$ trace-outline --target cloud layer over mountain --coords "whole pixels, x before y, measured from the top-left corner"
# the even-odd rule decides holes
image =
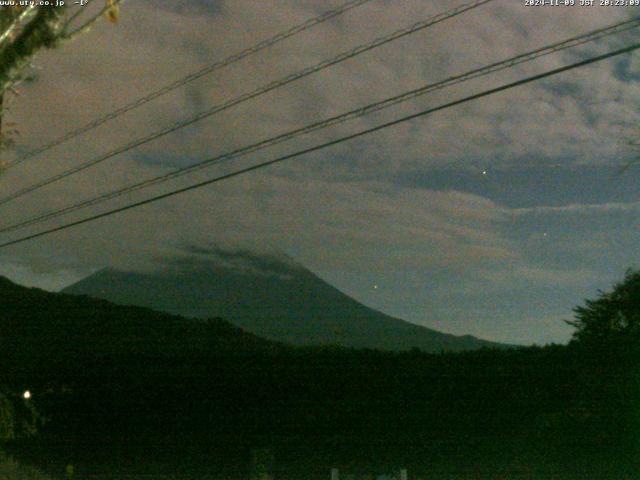
[[[156,260],[182,254],[184,245],[219,246],[288,254],[365,304],[419,323],[426,318],[441,318],[443,323],[425,325],[456,334],[468,333],[504,342],[566,341],[569,331],[559,319],[569,317],[572,306],[609,284],[638,261],[637,170],[617,171],[634,153],[625,142],[634,135],[640,101],[638,55],[612,60],[448,110],[274,167],[0,252],[0,272],[27,283],[57,288],[105,265],[146,270]],[[3,225],[109,190],[458,73],[630,17],[634,8],[566,7],[525,7],[522,2],[498,1],[365,54],[135,150],[1,208]],[[80,41],[37,57],[36,81],[21,88],[21,97],[11,99],[8,116],[20,126],[17,155],[140,96],[340,3],[336,1],[208,1],[178,2],[141,0],[123,5],[120,25],[102,23]],[[11,192],[157,129],[445,9],[442,2],[374,0],[368,4],[268,50],[194,82],[61,147],[2,174],[0,191]],[[305,147],[425,108],[637,40],[637,32],[557,55],[424,97],[414,102],[229,163],[150,190],[156,193]],[[138,193],[110,205],[120,205],[147,195]]]

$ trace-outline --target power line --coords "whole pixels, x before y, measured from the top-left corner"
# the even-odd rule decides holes
[[[336,8],[288,29],[243,50],[177,80],[111,112],[83,126],[71,131],[36,149],[29,152],[20,158],[8,164],[5,168],[12,167],[70,140],[80,135],[88,132],[103,124],[166,94],[184,85],[263,50],[310,28],[365,4],[372,0],[350,0]]]
[[[472,95],[387,122],[371,128],[308,148],[267,161],[185,187],[155,196],[98,214],[42,231],[0,244],[0,248],[3,248],[37,238],[129,210],[167,198],[263,168],[280,162],[327,148],[334,145],[360,137],[421,117],[465,103],[555,75],[640,49],[640,42],[636,44],[613,51],[559,68],[554,69]]]
[[[280,79],[250,92],[234,98],[184,120],[178,122],[171,126],[135,140],[114,150],[19,190],[0,199],[0,206],[5,204],[15,199],[92,167],[113,157],[170,134],[216,114],[313,74],[391,42],[422,30],[476,8],[494,0],[476,0],[476,1],[456,7],[418,22],[407,28],[404,28],[342,53],[330,59],[326,60]]]
[[[546,46],[479,68],[474,69],[448,78],[356,109],[258,142],[217,156],[177,170],[142,181],[63,208],[45,213],[0,229],[0,233],[4,233],[35,224],[84,208],[102,203],[108,200],[203,169],[219,163],[231,160],[284,142],[305,134],[340,124],[368,114],[388,108],[434,91],[506,69],[554,53],[623,32],[640,26],[640,17],[599,29]]]

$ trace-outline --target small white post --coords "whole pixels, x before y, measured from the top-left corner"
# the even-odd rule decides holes
[[[408,480],[408,476],[407,469],[401,469],[400,472],[400,480]]]
[[[339,480],[339,469],[335,468],[332,468],[331,471],[331,480]]]

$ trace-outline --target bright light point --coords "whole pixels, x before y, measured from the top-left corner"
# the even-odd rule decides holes
[[[486,175],[487,173],[486,169],[485,171],[484,169],[482,172],[482,175]]]
[[[374,289],[378,289],[378,285],[374,285]]]
[[[543,235],[545,237],[547,237],[548,234],[546,233],[548,232],[544,232]]]
[[[30,399],[31,397],[31,392],[28,390],[26,390],[23,394],[23,398],[26,400]]]

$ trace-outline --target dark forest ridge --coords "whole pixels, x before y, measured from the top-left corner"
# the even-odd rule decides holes
[[[5,375],[21,375],[25,373],[31,378],[55,375],[58,368],[82,373],[88,362],[92,363],[102,358],[120,358],[125,356],[180,358],[208,354],[212,352],[224,355],[232,352],[238,355],[263,353],[279,348],[278,344],[258,338],[220,319],[197,320],[184,318],[139,307],[121,306],[100,299],[49,292],[35,288],[24,288],[0,276],[0,347]],[[33,370],[29,372],[19,372],[24,369]]]
[[[257,336],[296,345],[330,345],[400,351],[415,348],[430,352],[471,350],[486,347],[500,347],[505,345],[482,340],[469,335],[457,336],[443,333],[395,318],[365,306],[324,281],[302,266],[288,259],[263,256],[242,252],[231,252],[217,251],[193,251],[195,257],[172,261],[155,273],[137,273],[106,269],[90,276],[65,289],[65,293],[82,294],[105,299],[121,305],[138,305],[187,317],[202,318],[221,317]]]

